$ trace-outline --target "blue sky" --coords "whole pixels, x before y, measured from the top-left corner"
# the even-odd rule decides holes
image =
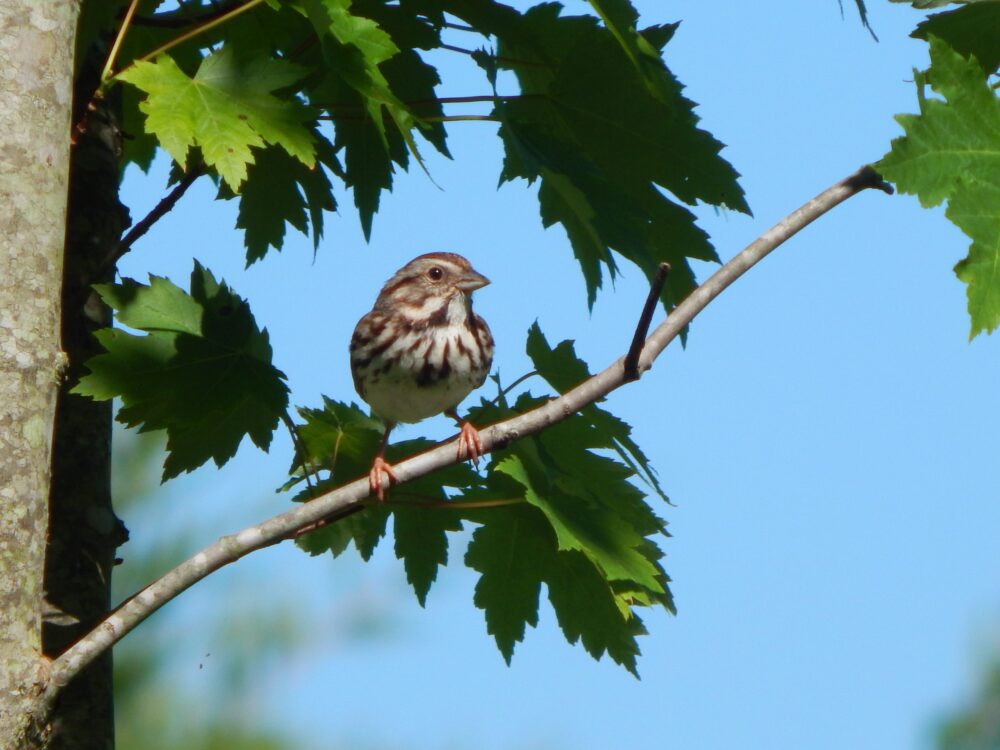
[[[693,325],[687,348],[672,347],[643,380],[612,395],[608,406],[632,424],[676,506],[659,508],[674,535],[665,545],[679,615],[649,616],[639,664],[642,681],[565,643],[544,602],[541,621],[506,668],[470,599],[476,578],[457,563],[445,570],[421,610],[387,542],[369,564],[308,558],[289,545],[266,550],[207,580],[156,617],[173,628],[178,643],[170,672],[192,697],[206,692],[218,676],[208,652],[239,659],[239,641],[221,642],[197,625],[205,612],[225,608],[237,619],[244,607],[296,611],[308,621],[300,648],[263,666],[261,678],[237,699],[247,720],[294,728],[316,748],[700,748],[927,748],[935,721],[971,692],[981,661],[1000,644],[1000,507],[995,472],[997,341],[984,336],[969,344],[963,287],[950,271],[968,243],[938,210],[922,210],[915,199],[872,192],[854,198],[786,244],[716,301]],[[271,334],[277,365],[288,374],[295,404],[315,406],[321,395],[354,399],[346,353],[350,333],[386,278],[414,255],[432,250],[460,251],[494,282],[475,299],[498,339],[496,365],[507,382],[529,369],[523,350],[525,330],[537,318],[551,342],[571,337],[593,370],[603,368],[626,349],[646,289],[641,274],[629,268],[588,314],[582,280],[561,229],[542,230],[533,191],[520,183],[495,189],[501,151],[492,123],[468,122],[451,128],[452,161],[429,160],[436,187],[419,170],[399,177],[366,245],[346,194],[314,261],[308,240],[294,236],[283,251],[246,270],[233,206],[214,203],[208,185],[200,185],[124,259],[124,275],[162,274],[186,282],[194,255],[246,296]],[[916,109],[911,69],[926,65],[925,45],[906,36],[921,16],[907,6],[871,2],[874,43],[847,1],[843,20],[835,1],[753,3],[647,2],[636,2],[646,22],[684,21],[665,57],[741,177],[755,217],[697,210],[724,260],[818,191],[883,154],[899,129],[891,116]],[[149,548],[160,535],[177,535],[189,551],[285,508],[287,498],[272,493],[289,465],[289,441],[280,435],[268,456],[247,445],[223,471],[203,470],[165,486],[154,522],[130,522],[134,548]],[[150,177],[129,173],[123,195],[137,219],[162,196],[167,164],[161,160]],[[443,95],[487,93],[476,69],[459,65]],[[395,438],[450,435],[450,421],[440,417],[402,430]]]

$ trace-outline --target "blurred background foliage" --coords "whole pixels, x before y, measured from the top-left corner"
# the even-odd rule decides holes
[[[260,704],[280,682],[279,672],[310,648],[322,648],[317,639],[330,637],[329,627],[318,626],[307,602],[295,601],[293,592],[268,592],[267,598],[254,596],[253,572],[232,568],[224,599],[217,607],[168,608],[141,625],[141,636],[125,638],[115,649],[116,726],[118,750],[281,750],[292,747],[307,750],[320,734],[276,724],[272,712]],[[165,454],[162,433],[139,434],[122,430],[115,441],[114,491],[117,509],[134,533],[163,524],[157,498],[165,492],[158,480]],[[995,652],[983,662],[979,684],[964,705],[929,722],[937,750],[1000,750],[1000,661]],[[197,550],[191,541],[200,537],[194,526],[206,524],[205,517],[191,517],[189,529],[134,540],[122,549],[123,561],[116,569],[114,588],[117,602]],[[391,637],[395,628],[389,609],[343,605],[335,630],[342,645]],[[193,644],[212,644],[197,660],[199,692],[192,692],[190,682],[176,671],[178,655]],[[380,746],[360,744],[355,735],[350,744],[351,750],[379,750]],[[314,745],[328,750],[347,745]],[[350,569],[341,564],[338,575]]]
[[[992,659],[988,660],[988,667],[981,672],[979,688],[965,707],[957,710],[941,722],[938,729],[937,746],[940,750],[1000,750],[1000,653],[994,652]]]
[[[196,601],[166,608],[140,626],[141,634],[124,639],[115,649],[116,726],[118,750],[272,750],[311,747],[308,737],[316,735],[274,722],[274,713],[263,706],[304,653],[326,647],[317,638],[355,645],[366,639],[388,637],[392,630],[385,612],[364,602],[340,601],[332,624],[289,591],[259,592],[252,567],[228,569],[221,602],[216,588],[212,607]],[[118,514],[125,519],[134,538],[120,550],[123,562],[115,569],[114,598],[118,602],[196,551],[215,519],[195,514],[178,521],[178,514],[163,510],[175,500],[158,481],[165,454],[162,433],[139,434],[121,429],[115,440],[113,491]],[[377,750],[377,746],[352,743],[350,747]],[[337,575],[350,575],[350,567],[341,565]],[[326,743],[315,747],[343,747]]]

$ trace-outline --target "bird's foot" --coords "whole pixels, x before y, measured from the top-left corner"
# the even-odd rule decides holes
[[[391,465],[381,456],[376,456],[369,474],[369,483],[371,492],[376,496],[379,502],[384,502],[385,496],[385,491],[382,479],[382,473],[386,475],[388,481],[386,486],[391,487],[397,481]]]
[[[481,439],[478,431],[470,422],[462,421],[458,441],[458,456],[459,460],[468,460],[472,463],[474,467],[478,468],[478,460],[483,454],[483,448]]]

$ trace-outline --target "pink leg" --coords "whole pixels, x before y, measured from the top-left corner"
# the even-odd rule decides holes
[[[458,456],[460,460],[469,459],[475,467],[478,465],[478,460],[483,454],[483,449],[482,442],[477,429],[470,423],[466,421],[461,423],[461,428],[459,436],[458,451]]]
[[[375,458],[369,474],[369,483],[371,491],[377,498],[380,502],[384,502],[384,488],[382,478],[383,473],[387,476],[389,486],[395,484],[396,480],[391,465],[380,455]]]
[[[384,456],[390,434],[395,424],[387,421],[383,437],[369,474],[369,484],[371,493],[375,495],[380,502],[384,502],[385,496],[385,491],[383,487],[382,474],[385,474],[388,480],[388,486],[392,486],[397,481],[391,465],[385,461]]]

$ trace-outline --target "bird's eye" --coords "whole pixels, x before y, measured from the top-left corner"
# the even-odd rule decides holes
[[[439,281],[443,278],[444,274],[443,270],[439,267],[433,267],[427,271],[427,277],[432,281]]]

